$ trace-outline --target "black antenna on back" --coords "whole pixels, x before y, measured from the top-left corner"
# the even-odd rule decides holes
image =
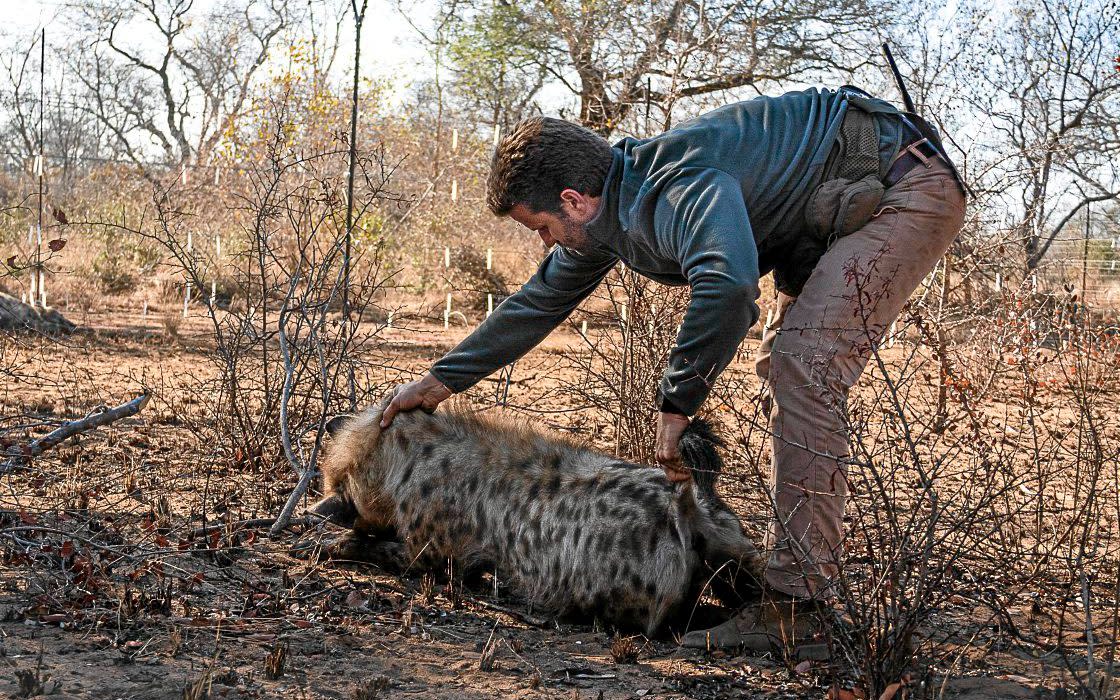
[[[905,86],[903,79],[892,54],[888,43],[884,42],[882,45],[882,49],[893,74],[898,89],[901,94],[905,108],[908,112],[915,114],[916,112],[914,104]]]

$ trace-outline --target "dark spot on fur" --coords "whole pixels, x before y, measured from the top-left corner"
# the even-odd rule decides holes
[[[530,503],[538,500],[541,488],[539,483],[535,482],[531,486],[528,492],[527,499]]]
[[[638,531],[635,529],[628,532],[625,539],[625,545],[626,553],[636,560],[641,553],[641,545]]]
[[[420,497],[425,500],[429,498],[432,493],[434,488],[434,484],[430,481],[425,481],[420,487]]]
[[[406,486],[412,477],[414,468],[414,464],[410,460],[406,465],[402,473],[401,472],[400,482],[399,482],[401,486]]]
[[[450,457],[445,456],[441,459],[440,464],[440,470],[444,476],[449,476],[451,469],[451,462]]]
[[[425,443],[421,448],[421,456],[424,458],[429,458],[432,454],[434,450],[434,446],[430,443]]]
[[[545,490],[550,498],[555,498],[560,489],[562,480],[559,473],[553,473],[549,478],[545,486]]]

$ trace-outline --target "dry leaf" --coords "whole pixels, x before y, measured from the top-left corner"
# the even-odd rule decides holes
[[[879,698],[879,700],[892,700],[896,695],[902,686],[898,681],[887,686]]]
[[[49,249],[53,252],[58,252],[62,250],[65,246],[67,242],[65,239],[58,238],[60,239],[55,239],[48,242]]]
[[[346,604],[349,608],[360,609],[366,609],[366,597],[359,591],[355,589],[348,594],[346,600]]]

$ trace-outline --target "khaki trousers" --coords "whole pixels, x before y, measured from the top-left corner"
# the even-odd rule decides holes
[[[771,397],[772,485],[776,514],[766,538],[770,556],[764,578],[769,586],[790,595],[805,597],[830,597],[829,582],[836,576],[843,546],[842,520],[848,489],[847,473],[848,439],[845,401],[877,344],[921,281],[937,264],[959,232],[964,218],[964,199],[949,169],[936,158],[928,166],[919,164],[886,192],[876,216],[861,229],[837,241],[823,256],[797,298],[779,294],[777,319],[765,330],[756,361],[756,372],[768,385]]]

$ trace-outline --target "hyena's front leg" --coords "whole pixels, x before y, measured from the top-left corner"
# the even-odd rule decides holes
[[[398,541],[381,539],[364,532],[350,531],[324,544],[323,551],[326,557],[332,560],[358,562],[371,564],[389,573],[401,573],[406,569],[408,562],[404,545]]]
[[[396,531],[390,528],[371,528],[360,519],[352,503],[338,494],[334,494],[323,499],[309,509],[309,513],[322,517],[329,522],[348,529],[341,534],[306,539],[296,544],[291,551],[293,555],[302,558],[332,559],[338,561],[352,561],[370,563],[389,572],[400,572],[406,568],[407,560],[403,544],[396,539]]]

